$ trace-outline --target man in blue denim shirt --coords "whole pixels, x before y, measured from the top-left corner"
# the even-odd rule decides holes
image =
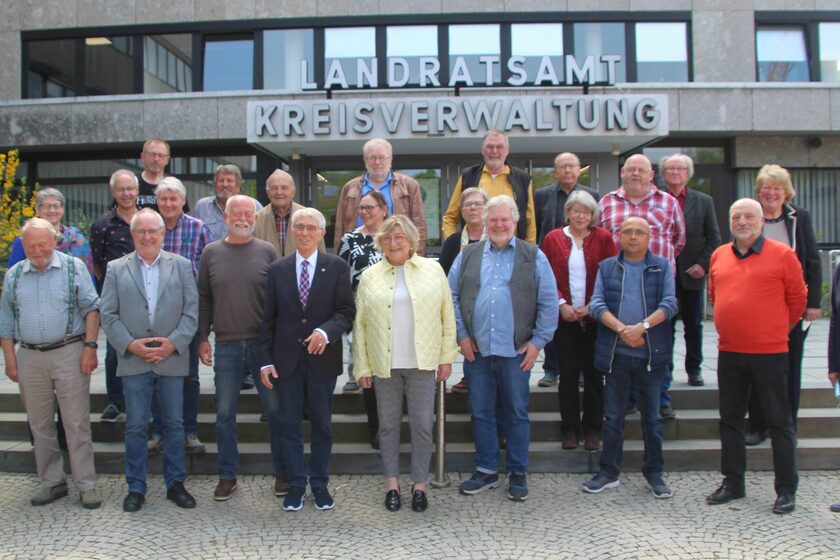
[[[219,479],[214,495],[215,501],[227,501],[238,487],[236,478],[239,460],[236,423],[237,406],[242,379],[246,374],[257,375],[260,367],[259,337],[268,267],[276,258],[276,251],[270,243],[253,237],[256,209],[253,198],[242,195],[234,195],[227,199],[225,214],[227,233],[224,239],[208,244],[201,259],[198,283],[199,303],[199,321],[198,325],[199,357],[205,365],[213,365],[213,355],[209,339],[211,329],[216,333],[214,380],[216,396],[216,430],[218,446],[217,462]],[[277,418],[269,418],[270,440],[275,478],[275,495],[281,496],[289,492],[284,465],[279,449]],[[259,391],[262,400],[266,391],[260,386]]]
[[[476,450],[476,472],[458,488],[462,494],[472,495],[499,486],[498,465],[500,457],[496,414],[499,404],[506,433],[506,468],[510,485],[509,499],[521,502],[528,498],[527,474],[530,433],[528,406],[530,372],[539,352],[552,337],[557,325],[559,308],[555,277],[545,256],[537,247],[514,236],[519,215],[515,201],[510,196],[502,195],[491,198],[485,207],[485,221],[488,239],[466,247],[456,259],[448,275],[455,307],[458,340],[464,357],[464,372],[470,387],[469,396]]]
[[[635,379],[638,389],[645,449],[642,471],[656,498],[671,498],[672,492],[662,477],[664,463],[662,451],[663,429],[660,407],[660,389],[671,357],[673,340],[670,333],[670,320],[677,312],[673,270],[668,261],[649,252],[650,224],[640,216],[625,219],[619,228],[620,254],[601,261],[588,313],[599,323],[595,349],[595,367],[605,373],[603,449],[599,472],[582,486],[585,492],[596,493],[618,486],[623,449],[625,413],[631,381]]]

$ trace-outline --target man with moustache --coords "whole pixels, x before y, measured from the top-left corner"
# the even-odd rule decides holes
[[[217,166],[214,175],[214,186],[215,194],[199,199],[196,203],[192,215],[203,222],[211,232],[213,240],[223,239],[227,234],[227,228],[224,213],[227,201],[232,196],[240,194],[243,181],[242,173],[239,167],[233,164],[222,164]],[[258,212],[262,208],[262,204],[253,199]]]
[[[261,363],[260,328],[269,265],[276,259],[276,253],[271,244],[253,237],[256,210],[253,198],[242,195],[232,195],[227,199],[225,213],[227,236],[206,246],[202,257],[198,283],[199,305],[199,322],[198,326],[199,354],[203,364],[214,367],[216,414],[217,465],[219,480],[214,493],[215,501],[227,501],[238,488],[237,477],[239,462],[236,418],[240,386],[245,375],[258,375]],[[275,478],[275,495],[285,495],[288,490],[280,443],[279,417],[270,418],[269,431]],[[215,364],[209,337],[211,330],[215,333]],[[267,388],[258,386],[261,399],[266,399]]]
[[[334,252],[338,252],[341,238],[344,234],[361,226],[362,221],[357,210],[362,197],[373,190],[380,192],[385,198],[388,205],[388,215],[402,214],[407,216],[417,228],[420,234],[418,253],[424,255],[428,235],[421,190],[419,184],[414,178],[392,171],[393,153],[391,145],[386,139],[375,138],[366,142],[363,147],[363,157],[366,173],[349,181],[342,188],[336,213],[334,244]]]
[[[269,268],[261,333],[262,359],[261,382],[268,389],[263,400],[271,424],[273,418],[279,418],[281,446],[291,488],[282,505],[285,511],[299,511],[303,505],[307,481],[302,430],[304,401],[308,406],[310,426],[311,455],[308,472],[308,482],[318,510],[332,509],[335,504],[327,488],[329,463],[332,446],[331,422],[333,395],[337,377],[343,372],[342,335],[351,328],[356,313],[348,266],[342,258],[316,250],[325,235],[326,219],[317,209],[303,208],[294,213],[291,222],[297,252],[273,263]]]

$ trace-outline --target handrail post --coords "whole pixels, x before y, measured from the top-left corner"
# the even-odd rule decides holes
[[[433,479],[430,483],[432,487],[439,488],[445,488],[450,486],[451,482],[446,471],[445,464],[445,435],[446,415],[445,408],[446,386],[446,381],[439,381],[437,387],[436,412],[437,432],[435,456],[436,456],[435,467],[435,475]]]

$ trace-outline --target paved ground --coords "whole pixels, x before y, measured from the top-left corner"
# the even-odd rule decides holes
[[[35,508],[27,502],[39,485],[34,475],[0,474],[0,556],[3,560],[150,559],[342,558],[365,559],[454,558],[463,559],[757,559],[836,559],[840,553],[840,515],[828,511],[829,502],[840,499],[837,473],[811,471],[802,476],[796,512],[785,517],[772,514],[772,474],[749,473],[747,498],[726,506],[705,506],[703,496],[716,488],[719,475],[711,472],[675,473],[668,479],[676,493],[672,500],[654,500],[637,473],[623,477],[623,486],[596,496],[580,492],[581,475],[531,475],[531,498],[523,504],[508,501],[504,487],[474,497],[460,496],[454,488],[432,490],[429,509],[421,515],[407,508],[395,513],[384,510],[382,480],[372,476],[335,477],[332,481],[337,509],[320,513],[308,502],[300,513],[283,512],[270,491],[273,480],[263,476],[240,478],[241,488],[227,504],[212,501],[214,477],[194,477],[186,483],[199,501],[196,510],[181,510],[164,498],[161,476],[151,476],[147,506],[137,514],[126,514],[120,508],[126,485],[117,475],[99,478],[105,502],[101,510],[81,510],[76,493],[51,505]],[[461,474],[451,474],[457,485]]]

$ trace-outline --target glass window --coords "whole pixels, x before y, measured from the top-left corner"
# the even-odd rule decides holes
[[[25,44],[28,57],[28,98],[57,97],[71,97],[75,95],[75,49],[76,41],[72,39],[64,40],[30,41]]]
[[[86,94],[91,95],[109,95],[130,94],[134,92],[133,68],[133,40],[128,37],[86,37],[85,42],[85,78]]]
[[[149,36],[144,37],[144,83],[143,92],[148,93],[186,92],[192,90],[192,34],[174,34]]]
[[[400,85],[404,80],[407,85],[418,85],[420,81],[420,57],[438,58],[438,43],[437,26],[393,26],[386,29],[386,55],[389,60],[389,73],[393,71],[393,80]],[[439,63],[430,62],[423,65],[427,75],[431,74],[439,79]],[[403,58],[408,67],[403,67],[391,59]],[[424,85],[435,85],[429,82],[430,78],[424,78]]]
[[[758,72],[758,81],[765,82],[798,82],[810,80],[804,30],[800,27],[757,27],[756,36],[756,45]]]
[[[275,89],[299,91],[302,89],[301,61],[306,61],[306,83],[314,83],[314,33],[312,29],[299,29],[295,30],[271,30],[263,32],[264,52],[264,61],[263,68],[265,89]]]
[[[579,65],[583,66],[585,57],[592,55],[595,59],[595,79],[599,82],[606,81],[608,69],[606,64],[600,62],[600,56],[605,55],[617,55],[622,58],[616,65],[616,71],[615,82],[626,82],[625,23],[579,23],[574,25],[574,55]]]
[[[471,84],[487,84],[498,83],[501,79],[500,63],[500,29],[498,24],[482,24],[478,25],[449,25],[449,65],[450,83]],[[488,81],[488,69],[491,73]]]
[[[840,23],[819,23],[819,39],[821,74],[821,80],[824,82],[840,82]]]
[[[435,246],[441,244],[441,202],[440,198],[441,188],[441,169],[437,168],[400,169],[400,172],[417,180],[420,186],[427,229],[427,246]]]
[[[360,85],[372,82],[384,82],[384,77],[376,76],[377,68],[375,63],[376,51],[375,27],[351,27],[349,28],[334,28],[325,30],[325,87]]]
[[[686,31],[686,23],[635,23],[636,47],[637,77],[638,82],[688,82],[688,61]]]
[[[253,89],[253,38],[225,39],[218,39],[208,38],[205,43],[203,91],[248,90]]]
[[[565,81],[563,58],[563,24],[512,24],[511,29],[511,55],[525,57],[522,67],[527,73],[527,78],[521,82],[557,85]],[[515,73],[512,78],[515,86],[520,83]]]

